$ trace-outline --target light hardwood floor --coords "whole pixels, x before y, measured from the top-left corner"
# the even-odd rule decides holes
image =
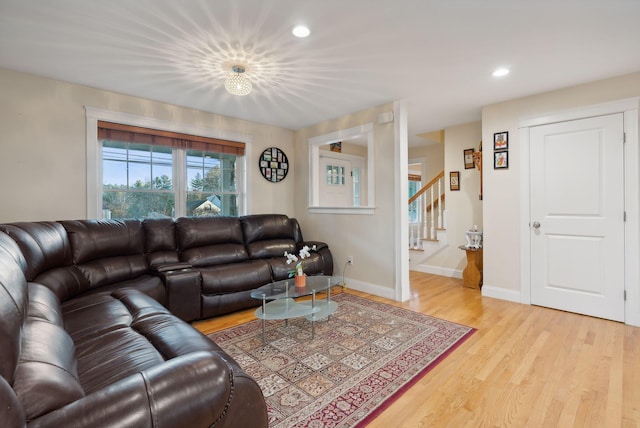
[[[415,272],[411,272],[411,300],[400,303],[349,290],[347,292],[409,309],[473,327],[478,329],[469,339],[405,393],[368,426],[373,427],[599,427],[640,427],[640,328],[609,321],[549,309],[482,297],[479,291],[462,287],[462,280]],[[253,309],[231,315],[194,323],[205,334],[254,319]]]

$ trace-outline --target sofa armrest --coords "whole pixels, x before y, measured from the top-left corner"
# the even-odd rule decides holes
[[[325,242],[317,241],[303,241],[298,244],[298,250],[304,247],[305,245],[311,248],[315,245],[315,250],[322,258],[323,265],[322,274],[325,275],[333,275],[333,258],[328,246]]]
[[[156,273],[162,278],[165,286],[166,296],[166,307],[176,316],[185,321],[189,322],[200,318],[201,314],[201,275],[199,271],[187,269],[182,270],[171,270]]]
[[[149,270],[153,273],[161,273],[173,271],[178,271],[192,268],[191,264],[183,262],[176,262],[174,263],[167,263],[151,265]]]
[[[319,251],[324,248],[328,248],[328,244],[324,242],[318,241],[305,241],[297,244],[297,249],[298,251],[304,247],[305,245],[311,248],[315,245],[316,247],[316,251]]]
[[[218,355],[210,352],[202,351],[171,359],[157,366],[128,377],[109,386],[30,422],[29,428],[60,426],[78,428],[92,426],[133,426],[142,428],[161,427],[223,427],[238,426],[267,427],[267,414],[263,396],[257,384],[243,374],[236,374],[231,366]]]

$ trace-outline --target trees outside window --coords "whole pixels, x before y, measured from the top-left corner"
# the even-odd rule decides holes
[[[103,216],[107,218],[154,218],[184,216],[238,215],[238,188],[236,180],[239,156],[202,150],[186,150],[181,148],[104,139],[100,141],[102,146],[102,204]],[[176,207],[176,201],[186,201],[182,206]]]

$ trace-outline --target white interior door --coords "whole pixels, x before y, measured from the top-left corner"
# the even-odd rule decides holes
[[[320,201],[320,206],[337,207],[348,207],[353,206],[353,187],[351,173],[352,167],[350,161],[329,157],[320,156],[320,172],[321,176],[319,181]]]
[[[531,303],[544,306],[624,322],[624,175],[623,114],[608,115],[534,127],[530,127],[530,157]]]

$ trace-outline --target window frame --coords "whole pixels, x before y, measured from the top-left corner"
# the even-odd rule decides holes
[[[239,171],[236,175],[236,179],[239,196],[238,201],[238,215],[244,215],[250,211],[247,185],[251,180],[251,168],[248,168],[248,163],[252,157],[252,136],[245,134],[180,123],[170,122],[158,119],[111,111],[88,106],[85,106],[86,118],[86,175],[87,179],[86,192],[87,209],[86,218],[91,219],[103,219],[102,204],[102,145],[98,138],[98,121],[114,122],[128,125],[207,137],[240,142],[245,143],[245,152],[238,164]],[[174,150],[174,163],[173,172],[175,177],[181,177],[182,184],[186,184],[186,150]],[[186,197],[187,189],[178,188],[177,181],[174,185],[176,210],[175,214],[177,218],[186,215]]]
[[[374,124],[370,122],[363,125],[337,131],[327,134],[316,136],[308,139],[309,155],[309,201],[308,212],[318,214],[342,214],[375,215],[375,207],[374,134]],[[367,158],[366,162],[367,190],[367,205],[340,207],[329,207],[320,205],[320,146],[338,142],[346,141],[364,135],[367,137]]]

